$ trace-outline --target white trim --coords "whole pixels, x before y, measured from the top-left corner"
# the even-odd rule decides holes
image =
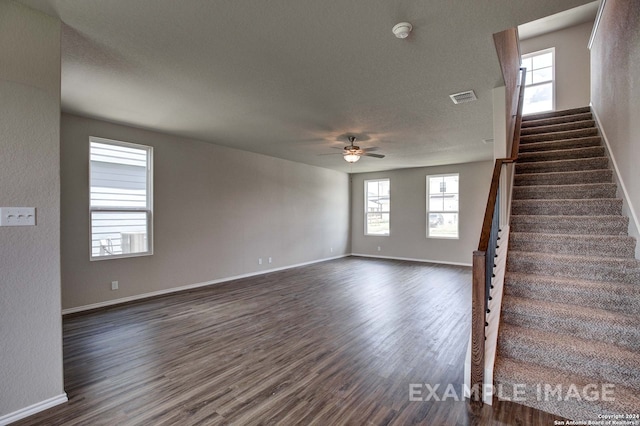
[[[627,207],[629,216],[633,222],[629,225],[635,227],[634,232],[629,232],[637,237],[640,232],[640,222],[636,213],[636,211],[632,203],[619,169],[610,144],[603,127],[602,127],[600,119],[594,105],[590,103],[591,110],[595,119],[596,125],[603,140],[610,160],[611,160],[615,174],[616,182],[621,190],[623,195],[623,200]],[[640,252],[640,245],[637,245],[636,250],[636,258]]]
[[[64,393],[18,410],[0,417],[0,426],[4,426],[35,414],[60,404],[66,403],[68,400],[67,394]]]
[[[606,2],[606,0],[601,0],[597,13],[592,31],[587,46],[590,51],[591,49],[597,33],[602,16],[603,12]]]
[[[471,263],[455,262],[436,260],[425,259],[411,258],[388,256],[374,255],[358,253],[352,253],[351,256],[358,257],[376,258],[385,259],[407,261],[441,264],[459,266],[466,266],[471,267],[472,265]]]
[[[333,260],[350,256],[349,254],[342,255],[310,261],[292,265],[265,270],[258,271],[224,278],[177,287],[136,295],[111,300],[82,306],[64,309],[62,311],[62,315],[64,315],[116,305],[120,304],[149,298],[183,291],[222,283],[239,279],[247,278],[260,275],[308,265]]]

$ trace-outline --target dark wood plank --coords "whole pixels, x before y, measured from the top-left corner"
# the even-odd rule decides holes
[[[20,425],[169,425],[275,424],[290,425],[519,424],[552,424],[554,417],[523,406],[501,402],[472,409],[467,401],[409,401],[409,384],[452,384],[462,391],[463,365],[470,332],[471,268],[386,260],[345,258],[97,311],[64,319],[65,385],[71,401],[16,423]]]

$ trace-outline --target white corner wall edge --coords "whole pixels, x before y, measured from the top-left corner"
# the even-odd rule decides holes
[[[494,392],[494,388],[493,375],[497,350],[498,331],[499,327],[506,269],[506,262],[508,249],[509,235],[509,227],[508,225],[503,228],[499,235],[501,243],[496,252],[498,256],[496,262],[496,266],[493,271],[495,275],[492,281],[493,286],[492,299],[488,304],[490,312],[487,318],[488,325],[486,329],[484,379],[485,383],[483,386],[483,402],[488,405],[492,405]],[[470,398],[471,380],[471,334],[464,366],[465,398]]]
[[[68,400],[67,394],[63,392],[63,394],[53,397],[16,411],[0,417],[0,426],[4,426],[35,414],[60,404],[66,403]]]
[[[471,267],[472,265],[471,263],[453,262],[447,261],[435,260],[412,258],[398,257],[390,256],[374,255],[358,253],[352,253],[351,256],[358,257],[374,258],[394,260],[409,261],[427,263],[441,264],[457,266],[466,266]]]
[[[630,215],[629,235],[635,237],[637,242],[640,242],[640,222],[636,213],[636,211],[630,199],[630,197],[620,173],[617,163],[612,151],[611,146],[604,130],[597,112],[592,103],[589,103],[596,122],[597,127],[603,139],[609,159],[610,159],[614,169],[615,180],[622,192],[623,198],[623,206],[626,207],[622,213]],[[636,243],[636,258],[640,258],[640,244]]]
[[[594,23],[594,25],[587,46],[590,51],[591,49],[597,33],[602,16],[606,1],[607,0],[600,0],[599,8],[598,9]]]
[[[258,271],[224,278],[177,287],[136,295],[121,298],[72,308],[62,309],[62,315],[66,315],[120,304],[149,298],[193,289],[222,283],[239,279],[247,278],[308,265],[333,260],[350,256],[350,254],[344,254],[342,255],[320,259],[291,265],[265,270]]]

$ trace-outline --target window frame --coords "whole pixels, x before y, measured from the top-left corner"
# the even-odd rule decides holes
[[[425,190],[426,202],[426,219],[425,223],[426,227],[426,239],[435,239],[458,240],[460,239],[460,205],[461,201],[460,196],[460,173],[444,173],[442,174],[427,175],[425,182],[426,186]],[[458,189],[457,193],[458,197],[458,208],[456,211],[446,210],[430,210],[430,179],[435,178],[444,178],[451,176],[458,176]],[[440,214],[449,213],[455,213],[458,215],[458,219],[456,223],[456,236],[450,236],[452,237],[437,235],[439,236],[434,236],[430,235],[429,216],[432,213],[436,213]]]
[[[149,256],[153,255],[154,251],[153,236],[153,208],[154,204],[153,199],[153,166],[154,150],[153,146],[110,139],[94,136],[89,136],[88,165],[88,177],[89,231],[89,255],[90,261],[98,261],[127,258]],[[146,181],[146,197],[147,205],[145,208],[139,207],[91,207],[91,143],[99,143],[143,150],[147,152]],[[141,212],[146,213],[147,227],[147,250],[142,252],[97,256],[93,256],[93,213],[103,213],[101,212],[114,213],[122,213]]]
[[[525,59],[531,58],[549,53],[551,53],[551,69],[552,73],[551,80],[546,80],[542,82],[533,83],[533,69],[527,69],[527,75],[531,75],[532,84],[527,85],[525,81],[525,93],[528,87],[533,87],[540,86],[551,82],[552,90],[552,108],[549,110],[540,111],[525,113],[522,115],[528,115],[556,111],[556,70],[555,47],[551,47],[521,55],[521,63],[523,63]]]
[[[367,236],[385,237],[390,236],[391,232],[390,209],[390,203],[391,193],[390,178],[379,178],[373,179],[364,180],[364,235]],[[383,181],[387,181],[389,184],[389,210],[385,211],[375,212],[368,212],[368,205],[369,201],[367,187],[369,182],[380,182]],[[381,214],[387,214],[389,218],[389,230],[386,234],[370,233],[368,231],[368,217],[370,213]]]

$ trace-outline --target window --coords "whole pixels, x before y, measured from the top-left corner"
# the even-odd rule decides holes
[[[427,238],[450,238],[457,239],[459,236],[458,217],[459,209],[459,174],[441,175],[427,176]]]
[[[91,260],[139,256],[152,254],[152,147],[90,137],[90,196]]]
[[[551,48],[522,56],[522,66],[527,68],[523,109],[523,114],[527,114],[547,111],[551,111],[555,109],[555,74],[554,69],[555,53],[555,49]]]
[[[379,180],[367,180],[364,182],[365,186],[365,235],[390,235],[390,183],[389,179],[381,179]]]

